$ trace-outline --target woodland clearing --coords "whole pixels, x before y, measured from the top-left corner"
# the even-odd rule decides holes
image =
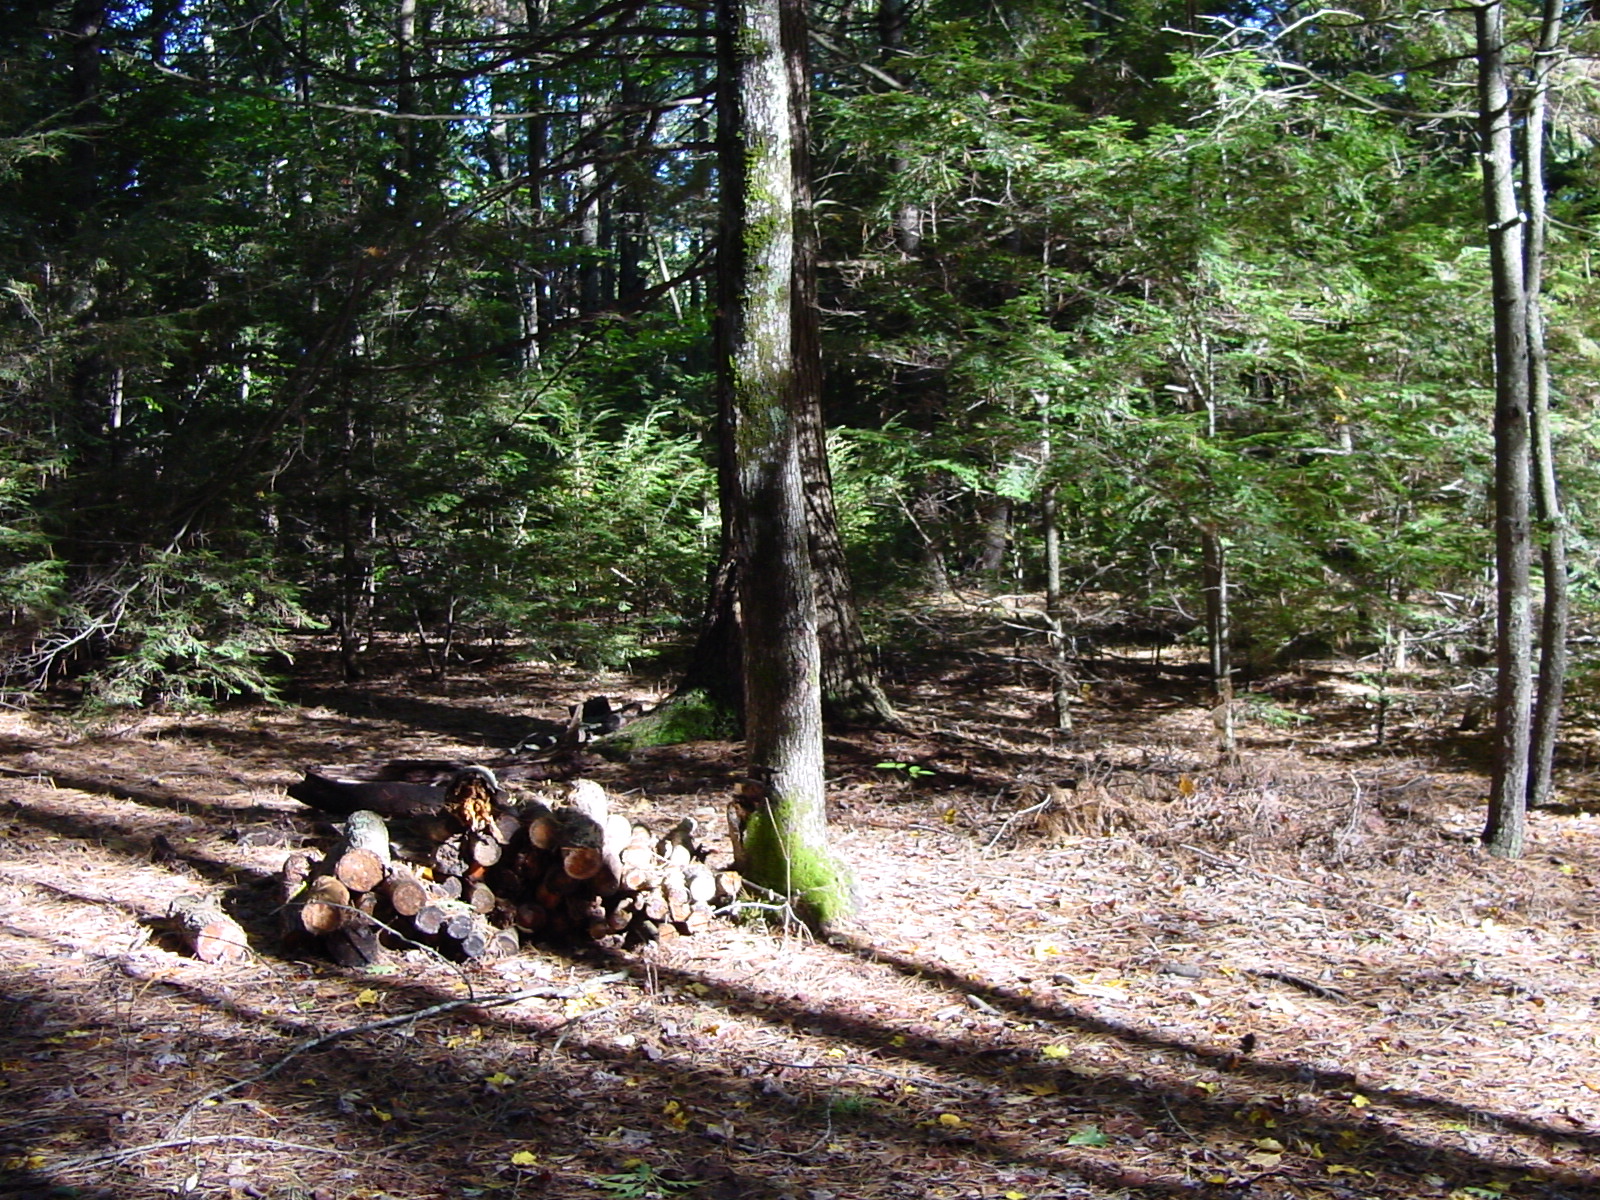
[[[1319,663],[1256,681],[1241,714],[1242,762],[1218,767],[1200,681],[1138,645],[1112,647],[1089,664],[1073,735],[1052,735],[1043,673],[1003,647],[956,639],[890,675],[908,729],[828,738],[832,835],[858,876],[862,905],[857,926],[827,945],[733,916],[698,934],[642,949],[539,950],[471,967],[420,957],[378,975],[285,956],[275,938],[270,877],[319,819],[283,792],[311,764],[495,754],[584,696],[651,697],[641,680],[545,664],[492,662],[440,684],[397,656],[361,684],[334,683],[330,664],[305,656],[295,704],[83,724],[43,713],[5,715],[0,727],[0,1193],[17,1196],[354,1198],[676,1196],[803,1200],[1204,1196],[1575,1200],[1600,1193],[1600,1053],[1595,1032],[1600,803],[1581,728],[1568,739],[1560,808],[1531,815],[1528,855],[1510,863],[1483,854],[1483,733],[1460,733],[1462,703],[1427,674],[1389,680],[1379,697],[1362,663]],[[708,826],[714,861],[727,858],[721,814],[742,761],[735,743],[648,749],[588,771],[630,817],[664,826],[690,812]],[[178,894],[218,891],[252,937],[248,962],[206,965],[178,954],[153,926]]]

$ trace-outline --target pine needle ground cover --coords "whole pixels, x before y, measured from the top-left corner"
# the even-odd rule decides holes
[[[18,1196],[372,1198],[496,1197],[999,1198],[1212,1196],[1576,1200],[1600,1189],[1600,1056],[1594,1032],[1599,815],[1583,802],[1595,784],[1575,760],[1562,778],[1565,807],[1532,816],[1530,853],[1508,864],[1478,850],[1485,782],[1458,706],[1426,683],[1382,695],[1346,663],[1263,681],[1241,719],[1242,761],[1219,768],[1199,684],[1128,647],[1083,692],[1072,737],[1050,734],[1048,684],[1007,652],[972,646],[901,668],[894,687],[909,729],[829,738],[833,831],[862,888],[860,923],[829,945],[739,919],[642,951],[535,952],[471,967],[421,957],[380,975],[287,955],[277,941],[270,878],[314,823],[283,791],[310,763],[483,755],[515,742],[522,725],[594,693],[647,697],[641,681],[524,664],[430,686],[402,668],[355,686],[304,680],[298,705],[87,726],[11,713],[0,732],[0,1192]],[[710,742],[594,762],[592,774],[638,821],[698,815],[714,843],[740,761],[736,745]],[[178,952],[159,924],[174,897],[215,891],[252,938],[248,960],[204,965]],[[1385,745],[1373,746],[1378,700],[1387,705]]]

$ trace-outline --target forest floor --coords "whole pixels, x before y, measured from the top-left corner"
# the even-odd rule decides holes
[[[1211,717],[1194,673],[1137,645],[1111,649],[1087,664],[1074,735],[1052,734],[1043,674],[1009,649],[940,629],[940,649],[894,665],[890,683],[909,730],[844,734],[828,740],[832,828],[861,885],[860,925],[831,944],[737,920],[641,951],[536,949],[487,966],[457,967],[418,955],[381,974],[289,957],[275,939],[270,884],[290,845],[313,839],[317,818],[283,793],[308,765],[491,756],[586,695],[650,698],[640,680],[542,664],[488,663],[441,684],[400,659],[362,685],[337,684],[308,656],[294,705],[83,724],[45,713],[0,721],[0,1191],[4,1196],[293,1198],[582,1197],[1036,1200],[1059,1197],[1580,1198],[1600,1196],[1600,930],[1600,780],[1586,768],[1590,733],[1575,732],[1559,808],[1531,816],[1527,856],[1506,862],[1482,854],[1484,733],[1461,734],[1462,695],[1424,673],[1375,689],[1369,663],[1319,663],[1259,681],[1243,708],[1241,763],[1217,766]],[[592,773],[630,816],[665,826],[688,813],[715,833],[713,863],[727,859],[721,814],[741,764],[737,745],[706,743],[597,764]],[[152,927],[177,894],[224,889],[256,952],[247,964],[208,966],[176,953]]]

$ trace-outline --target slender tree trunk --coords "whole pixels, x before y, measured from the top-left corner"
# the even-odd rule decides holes
[[[1532,707],[1529,484],[1529,353],[1521,220],[1515,195],[1512,98],[1504,52],[1504,0],[1488,0],[1475,6],[1479,116],[1481,132],[1485,214],[1489,238],[1494,308],[1495,380],[1495,533],[1497,578],[1496,705],[1493,775],[1484,843],[1493,855],[1520,857],[1525,833]]]
[[[1217,732],[1218,753],[1224,759],[1230,761],[1237,757],[1232,676],[1229,589],[1226,546],[1218,530],[1208,525],[1201,530],[1203,583],[1210,662],[1214,691],[1213,721]]]
[[[1551,73],[1559,53],[1562,10],[1560,0],[1545,0],[1531,96],[1524,124],[1523,192],[1528,208],[1524,240],[1524,272],[1528,333],[1531,447],[1535,513],[1541,530],[1540,551],[1543,585],[1539,664],[1527,798],[1531,807],[1550,804],[1554,789],[1553,769],[1568,663],[1569,599],[1565,516],[1557,482],[1550,416],[1550,378],[1541,295],[1547,229],[1546,186],[1544,170],[1544,140]]]
[[[718,27],[722,68],[720,157],[723,173],[723,216],[720,252],[722,346],[718,378],[734,417],[734,486],[747,557],[737,577],[743,628],[745,727],[750,776],[735,810],[736,853],[741,872],[752,884],[787,897],[803,920],[820,930],[848,913],[853,904],[847,875],[828,848],[825,825],[820,656],[808,545],[793,337],[794,194],[789,55],[804,52],[804,42],[782,32],[804,28],[803,0],[721,0]]]
[[[1046,586],[1045,612],[1052,673],[1052,690],[1055,727],[1058,732],[1071,732],[1073,725],[1071,710],[1072,674],[1065,633],[1064,608],[1057,484],[1052,480],[1044,486],[1041,498],[1041,515],[1045,548]],[[1053,469],[1053,439],[1047,395],[1041,393],[1038,398],[1043,433],[1042,457],[1047,473]]]

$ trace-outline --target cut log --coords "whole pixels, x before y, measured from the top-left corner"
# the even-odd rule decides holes
[[[392,908],[398,915],[408,918],[414,917],[428,901],[430,894],[428,886],[404,865],[391,863],[382,888],[382,892]]]
[[[546,808],[544,811],[533,815],[528,821],[526,828],[528,840],[533,847],[540,850],[550,850],[555,848],[559,843],[560,829],[554,814]]]
[[[388,830],[382,816],[370,810],[359,810],[349,814],[344,826],[341,839],[330,852],[320,868],[320,873],[333,875],[352,892],[369,892],[383,881],[388,864],[392,857]]]
[[[581,779],[569,784],[567,802],[568,807],[587,816],[597,825],[603,827],[610,813],[610,805],[609,800],[602,786],[593,780]]]
[[[572,846],[562,850],[562,869],[569,878],[580,881],[592,880],[604,868],[604,859],[600,848],[587,846]]]
[[[298,920],[305,932],[315,935],[330,934],[340,927],[350,903],[350,895],[346,886],[332,875],[320,875],[311,879],[301,893],[298,903]]]
[[[482,918],[469,905],[459,900],[439,899],[432,899],[413,917],[413,924],[420,934],[431,937],[441,933],[452,919],[467,918]]]
[[[243,929],[222,910],[214,899],[204,895],[183,895],[170,902],[167,915],[190,952],[199,961],[210,964],[243,962],[249,958],[249,949]]]
[[[495,911],[497,898],[494,892],[487,884],[477,881],[466,884],[462,899],[475,911],[486,916]]]
[[[444,804],[444,789],[436,783],[367,780],[329,775],[316,771],[307,771],[303,779],[287,788],[288,795],[302,803],[325,812],[344,815],[364,809],[390,816],[418,816],[439,811]]]
[[[488,832],[478,831],[467,834],[464,840],[462,850],[463,857],[470,866],[489,867],[499,862],[504,852],[503,844]]]
[[[496,811],[492,819],[490,827],[487,831],[502,847],[511,845],[523,827],[524,817],[517,812],[509,809],[501,808]]]
[[[690,902],[697,905],[709,905],[714,899],[717,889],[716,874],[703,862],[696,861],[683,868],[684,885]]]
[[[548,755],[503,757],[479,765],[447,760],[401,760],[378,765],[328,766],[306,770],[304,778],[289,787],[288,795],[310,807],[340,816],[364,808],[390,816],[413,817],[442,812],[451,780],[470,768],[489,773],[500,785],[509,782],[530,783],[569,779],[598,759],[575,753],[569,748]]]

